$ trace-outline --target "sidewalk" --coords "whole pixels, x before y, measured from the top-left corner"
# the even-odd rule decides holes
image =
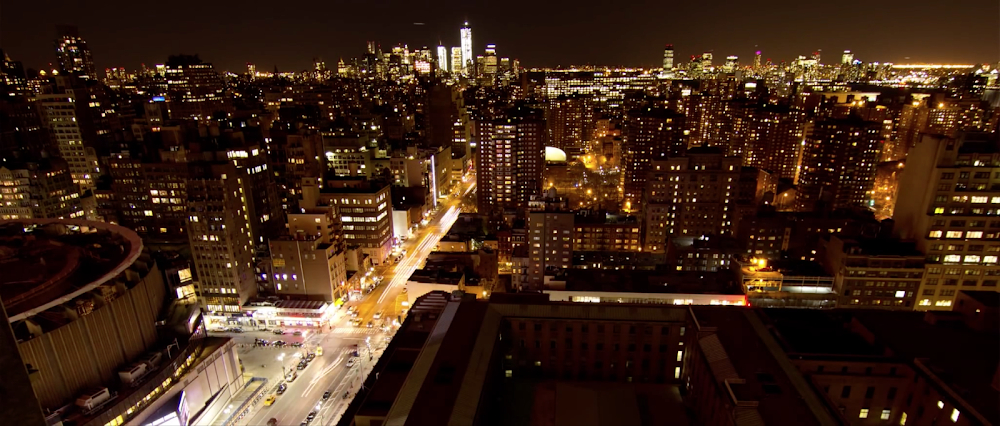
[[[231,407],[218,414],[214,420],[209,424],[212,426],[232,426],[238,424],[239,421],[250,415],[254,407],[260,403],[266,393],[268,380],[260,377],[253,377],[247,382],[245,386],[228,401],[227,407]]]

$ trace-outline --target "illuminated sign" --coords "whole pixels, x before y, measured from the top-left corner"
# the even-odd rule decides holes
[[[153,102],[165,102],[165,97],[163,96],[155,96],[152,98]]]

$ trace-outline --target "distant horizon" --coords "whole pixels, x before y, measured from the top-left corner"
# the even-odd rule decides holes
[[[55,62],[56,25],[75,25],[90,47],[97,70],[121,66],[129,70],[164,62],[169,54],[197,54],[220,70],[241,71],[249,61],[261,70],[311,70],[313,57],[322,57],[328,65],[364,54],[366,41],[375,41],[384,48],[404,43],[413,48],[460,45],[459,30],[467,20],[473,32],[474,55],[482,54],[486,44],[497,44],[497,56],[518,59],[525,68],[549,68],[587,65],[656,68],[662,63],[662,50],[667,43],[675,47],[675,64],[686,63],[689,56],[712,50],[721,64],[727,55],[737,55],[745,65],[757,50],[777,64],[821,49],[828,64],[839,63],[841,53],[848,48],[863,62],[975,64],[1000,62],[1000,2],[972,0],[958,7],[930,0],[918,0],[903,12],[895,5],[856,0],[844,0],[835,8],[786,0],[769,0],[764,4],[731,3],[710,9],[695,3],[618,4],[611,8],[602,3],[510,0],[501,6],[448,0],[432,6],[402,1],[370,2],[307,2],[277,9],[273,2],[248,0],[238,5],[181,1],[168,5],[126,3],[113,1],[92,4],[67,0],[43,2],[16,2],[6,5],[0,17],[0,47],[27,68],[40,70]]]

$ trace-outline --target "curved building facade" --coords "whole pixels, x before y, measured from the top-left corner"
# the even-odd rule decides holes
[[[0,221],[0,270],[0,297],[7,312],[22,358],[28,369],[34,391],[42,407],[54,409],[71,402],[86,389],[109,386],[116,382],[118,368],[141,355],[157,341],[156,321],[164,303],[166,291],[162,275],[136,233],[120,226],[84,220],[35,220]]]

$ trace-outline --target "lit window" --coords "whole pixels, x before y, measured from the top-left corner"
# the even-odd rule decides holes
[[[944,258],[944,262],[948,262],[955,263],[960,262],[962,256],[958,255],[946,255]]]
[[[939,409],[943,409],[944,408],[944,404],[943,401],[938,400],[937,405]]]
[[[905,413],[902,413],[900,418],[899,425],[903,426],[904,425],[906,424],[907,417],[907,413],[903,412]]]
[[[145,210],[144,213],[145,216],[149,217],[153,216],[153,212],[150,210]]]
[[[960,231],[947,231],[946,236],[948,238],[962,238],[964,232]]]
[[[940,307],[949,307],[953,304],[951,300],[939,300],[935,302],[935,306]]]
[[[920,306],[930,306],[931,304],[930,300],[928,299],[922,299],[919,303]]]
[[[887,420],[889,419],[891,414],[891,410],[889,409],[883,409],[881,413],[881,415],[880,419],[883,420]]]
[[[987,203],[989,198],[990,197],[982,196],[974,196],[972,197],[971,198],[971,203]]]
[[[984,256],[983,258],[983,262],[989,264],[994,264],[998,262],[998,256]]]
[[[966,238],[975,239],[982,238],[984,232],[980,231],[970,231],[966,233]]]
[[[992,197],[991,199],[991,203],[998,204],[996,203],[1000,203],[1000,197]]]
[[[901,298],[905,297],[906,291],[902,290],[901,290],[895,292],[895,297],[897,298]]]
[[[678,362],[682,361],[683,357],[683,351],[681,350],[679,351],[677,351],[677,355],[676,359]]]
[[[934,210],[934,214],[943,214],[945,210],[944,207],[936,207]]]
[[[869,413],[869,409],[867,408],[863,408],[860,410],[859,417],[860,418],[867,418]]]
[[[681,367],[675,367],[675,369],[674,373],[675,379],[679,379],[681,374]],[[955,418],[957,418],[956,416]]]
[[[942,231],[938,230],[932,230],[931,232],[930,230],[928,237],[931,238],[941,238],[942,236]]]
[[[959,420],[960,413],[957,409],[953,409],[951,414],[950,418],[953,422],[957,422],[958,418]]]

